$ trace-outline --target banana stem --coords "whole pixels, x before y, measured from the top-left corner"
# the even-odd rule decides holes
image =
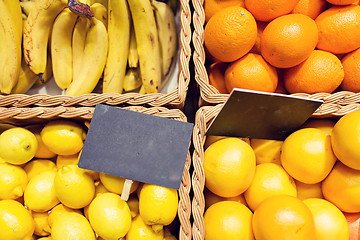
[[[90,9],[90,6],[86,4],[81,3],[76,0],[68,0],[68,6],[71,11],[79,15],[82,15],[89,18],[94,16]]]

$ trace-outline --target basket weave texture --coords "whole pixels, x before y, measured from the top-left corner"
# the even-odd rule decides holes
[[[205,61],[206,57],[204,47],[204,34],[205,16],[203,4],[205,0],[192,0],[194,9],[193,18],[194,31],[193,34],[193,43],[194,47],[193,60],[195,67],[195,80],[199,86],[201,99],[200,100],[200,105],[213,105],[223,103],[229,98],[229,94],[220,94],[216,88],[209,84],[208,74],[205,65]],[[318,108],[313,115],[313,117],[319,117],[342,116],[355,110],[360,109],[360,93],[356,93],[347,91],[340,91],[332,94],[328,93],[322,93],[310,94],[302,93],[290,94],[292,95],[312,99],[321,100],[324,102],[321,107]]]
[[[44,123],[56,119],[62,119],[64,118],[79,121],[91,120],[94,111],[94,107],[68,107],[58,106],[60,107],[47,108],[43,107],[25,108],[20,108],[14,107],[8,108],[0,107],[0,123],[10,123],[20,125],[25,125],[33,123]],[[182,240],[191,240],[191,225],[190,221],[191,213],[191,203],[190,198],[191,182],[189,168],[190,170],[191,161],[190,152],[188,151],[187,157],[182,178],[182,182],[178,191],[179,195],[178,216],[180,222],[179,239]],[[157,107],[147,108],[139,106],[129,106],[123,108],[125,109],[171,119],[186,122],[187,120],[186,116],[178,109],[172,109],[170,110],[164,107]]]
[[[136,105],[134,106],[144,105],[157,107],[161,106],[165,106],[182,109],[184,104],[190,79],[190,75],[189,64],[191,53],[190,43],[192,34],[190,25],[191,21],[191,12],[189,4],[189,0],[180,0],[180,8],[179,12],[180,18],[179,25],[180,29],[179,40],[179,65],[178,84],[177,88],[167,94],[161,93],[148,94],[142,95],[138,93],[125,93],[121,94],[115,93],[108,93],[104,94],[96,93],[86,94],[76,97],[61,95],[36,94],[32,95],[20,94],[0,95],[0,107],[11,106],[20,107],[34,106],[47,107],[62,106],[66,107],[77,106],[85,106],[90,107],[100,103],[119,106]]]

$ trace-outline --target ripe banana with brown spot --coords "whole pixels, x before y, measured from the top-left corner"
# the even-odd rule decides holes
[[[93,17],[90,21],[90,26],[88,31],[86,35],[84,48],[82,57],[83,61],[81,68],[77,74],[74,74],[72,82],[66,91],[64,95],[77,96],[84,94],[91,93],[96,86],[103,72],[107,57],[108,49],[108,36],[107,31],[103,23],[99,20]]]
[[[103,5],[100,3],[93,3],[90,7],[91,12],[93,13],[94,17],[101,21],[102,21],[106,28],[107,30],[108,26],[108,17],[107,8]]]
[[[130,41],[129,45],[128,60],[128,66],[131,68],[137,68],[138,66],[138,59],[137,46],[136,41],[135,32],[133,27],[131,27],[130,32]]]
[[[152,6],[149,0],[128,0],[129,7],[131,11],[133,25],[134,27],[137,45],[137,48],[139,60],[139,66],[143,87],[146,93],[156,93],[159,89],[159,85],[161,81],[162,73],[162,67],[160,51],[160,46],[158,36],[158,30],[156,24],[155,17],[153,11]]]
[[[54,79],[59,88],[65,89],[69,86],[72,81],[73,77],[73,65],[72,42],[73,30],[78,16],[66,7],[56,18],[53,25],[51,39],[51,53],[53,73]]]
[[[135,90],[139,88],[142,84],[142,82],[139,74],[139,70],[136,68],[129,68],[126,73],[124,81],[124,85],[123,87],[125,92],[127,92]]]
[[[22,12],[20,4],[20,2],[16,0],[2,0],[5,4],[15,24],[15,27],[19,36],[20,40],[22,39]]]

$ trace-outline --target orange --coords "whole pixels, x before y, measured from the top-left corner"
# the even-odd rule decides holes
[[[278,79],[276,69],[268,64],[261,55],[256,54],[252,53],[248,53],[243,57],[229,65],[225,72],[225,85],[228,91],[231,92],[233,88],[240,88],[260,91],[269,92],[274,92],[277,86]]]
[[[301,200],[307,199],[310,198],[319,198],[323,199],[324,198],[322,192],[321,186],[321,182],[313,184],[306,184],[295,180],[296,187],[297,191],[297,198]]]
[[[281,160],[282,165],[284,168],[292,177],[301,182],[309,184],[313,184],[323,181],[330,172],[336,160],[334,153],[332,152],[330,136],[326,135],[322,130],[313,128],[305,128],[296,131],[287,137],[282,145]]]
[[[234,197],[243,193],[249,186],[254,176],[256,163],[255,154],[250,145],[237,138],[226,138],[217,141],[207,148],[204,154],[204,163],[203,161],[205,176],[205,184],[208,189],[217,195],[224,197]]]
[[[254,212],[253,221],[253,229],[256,240],[287,240],[289,239],[294,240],[315,240],[315,224],[311,213],[308,207],[300,200],[294,197],[285,195],[278,195],[269,198],[263,201]]]
[[[205,209],[209,208],[212,205],[218,202],[225,201],[233,201],[238,202],[247,206],[247,204],[246,202],[243,194],[238,195],[238,196],[227,198],[221,197],[213,193],[206,188],[205,188],[204,192],[205,202]]]
[[[259,205],[263,201],[268,198],[272,196],[279,195],[287,195],[295,197],[297,196],[296,186],[294,181],[282,167],[276,164],[272,163],[264,163],[256,166],[255,175],[253,180],[251,184],[247,190],[244,195],[250,209],[254,211]]]
[[[355,169],[360,170],[360,150],[359,152],[360,146],[360,110],[358,110],[345,115],[335,124],[332,133],[331,141],[334,153],[341,162],[350,167]]]
[[[338,161],[329,175],[322,183],[322,189],[325,199],[329,201],[338,207],[342,211],[351,213],[355,213],[360,212],[360,170],[356,170],[348,167]]]
[[[323,199],[310,198],[303,201],[304,204],[309,208],[312,213],[315,222],[316,238],[318,240],[349,240],[349,229],[346,218],[342,212],[335,206],[329,202]]]
[[[350,236],[349,240],[359,240],[360,238],[360,212],[358,213],[344,213],[344,215],[347,220],[348,225],[350,234]]]
[[[232,6],[236,6],[245,7],[245,5],[244,0],[205,0],[204,3],[205,20],[206,22],[215,14],[221,10],[228,7]]]
[[[329,119],[309,119],[300,127],[303,128],[317,128],[321,130],[327,135],[331,135],[333,127],[334,127],[335,123],[335,122]]]
[[[275,163],[279,165],[281,165],[280,156],[280,152],[283,141],[272,140],[260,139],[251,139],[250,142],[256,156],[256,164],[269,163]]]
[[[264,30],[261,39],[261,52],[264,59],[272,65],[279,68],[288,68],[299,64],[308,58],[316,46],[318,39],[318,33],[316,24],[314,20],[307,16],[302,14],[291,14],[279,17],[269,23]]]
[[[266,22],[256,21],[257,25],[257,38],[255,43],[253,47],[250,51],[252,53],[259,54],[261,55],[260,43],[263,32],[268,23]]]
[[[335,6],[330,8],[323,12],[315,19],[319,32],[319,39],[317,45],[318,49],[327,51],[333,53],[347,53],[352,51],[360,47],[360,6],[356,5],[348,5],[344,6]]]
[[[347,5],[352,4],[358,2],[357,0],[325,0],[328,2],[335,5]]]
[[[290,13],[295,13],[302,14],[306,15],[313,19],[315,19],[321,12],[325,10],[326,6],[326,1],[324,0],[300,0],[296,5],[292,12]]]
[[[302,93],[300,92],[311,94],[320,92],[324,92],[331,93],[336,90],[337,87],[339,87],[344,77],[344,71],[342,67],[341,61],[333,54],[325,51],[318,50],[314,50],[311,54],[308,59],[296,66],[285,70],[284,75],[284,81],[286,89],[291,93]]]
[[[249,11],[241,7],[234,6],[226,8],[215,14],[207,23],[204,30],[204,42],[207,49],[213,57],[223,62],[232,62],[240,58],[250,51],[255,43],[257,35],[257,28],[255,19]]]
[[[358,49],[344,56],[341,61],[344,71],[344,79],[340,86],[342,90],[354,92],[360,92],[360,49]]]
[[[294,8],[299,0],[245,0],[245,5],[248,10],[253,14],[256,19],[257,20],[261,21],[268,22],[280,16],[290,13]]]
[[[220,93],[225,94],[229,93],[228,92],[225,86],[225,81],[224,77],[225,71],[228,65],[226,63],[220,62],[216,62],[209,66],[207,70],[208,74],[209,81],[210,85],[214,86],[219,92]]]
[[[225,201],[216,203],[209,207],[205,213],[204,217],[205,231],[205,240],[217,240],[221,239],[226,240],[234,239],[249,240],[253,240],[254,238],[252,230],[252,223],[251,223],[253,214],[246,206],[240,203],[231,201]]]

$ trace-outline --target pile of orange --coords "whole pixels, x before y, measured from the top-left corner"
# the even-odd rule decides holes
[[[294,93],[305,93],[312,94],[320,92],[332,93],[339,90],[360,92],[360,10],[359,1],[353,0],[204,0],[204,6],[206,22],[204,30],[204,45],[207,56],[209,83],[221,93],[230,93],[233,88],[241,88],[267,92]]]

